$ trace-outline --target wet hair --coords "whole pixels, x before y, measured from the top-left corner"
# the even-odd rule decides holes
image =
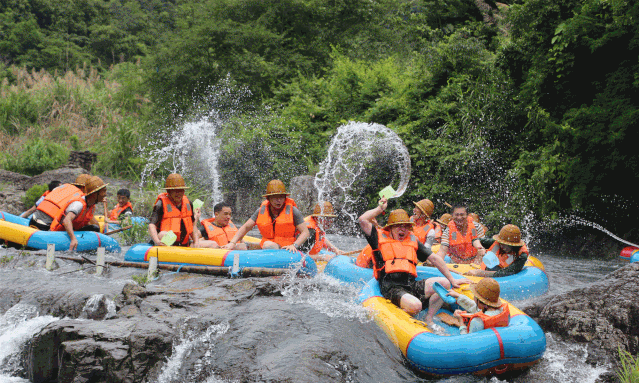
[[[51,191],[60,185],[62,183],[58,180],[52,180],[48,185],[48,190]]]
[[[220,202],[214,206],[214,213],[216,214],[222,210],[223,208],[227,207],[231,208],[231,207],[228,203],[224,202]]]
[[[127,189],[119,189],[116,195],[119,196],[124,196],[130,199],[130,191]]]
[[[460,204],[456,204],[452,206],[450,213],[452,215],[454,211],[454,210],[462,208],[468,213],[468,209],[466,205]]]

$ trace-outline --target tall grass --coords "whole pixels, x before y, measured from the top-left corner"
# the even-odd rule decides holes
[[[639,355],[634,356],[627,351],[620,348],[618,350],[620,360],[620,364],[619,369],[617,372],[617,376],[621,383],[639,383]]]
[[[140,159],[136,157],[136,149],[146,124],[140,121],[140,116],[144,114],[150,103],[145,95],[142,71],[139,64],[125,63],[100,73],[94,68],[85,66],[62,74],[31,70],[14,66],[2,68],[0,63],[0,142],[7,157],[14,157],[24,150],[26,144],[37,138],[58,143],[67,149],[82,150],[92,150],[98,154],[99,171],[103,174],[118,176],[122,173],[132,173],[138,171]]]

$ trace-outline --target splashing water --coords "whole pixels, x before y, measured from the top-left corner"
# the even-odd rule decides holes
[[[622,239],[599,224],[584,219],[574,215],[567,218],[561,219],[559,221],[567,226],[582,225],[594,228],[608,235],[616,240],[621,242],[630,246],[639,247],[639,245],[633,243]]]
[[[314,183],[318,191],[318,201],[333,201],[341,210],[341,215],[347,219],[345,223],[343,218],[341,223],[346,232],[356,233],[355,224],[358,216],[369,203],[364,197],[368,194],[375,193],[388,185],[394,186],[398,184],[395,197],[399,197],[406,191],[410,177],[411,167],[410,157],[407,149],[397,134],[383,125],[358,122],[351,122],[339,127],[329,146],[326,159],[320,164],[320,169],[316,175]]]
[[[193,119],[160,134],[158,139],[150,141],[146,147],[142,149],[147,162],[141,176],[143,184],[153,179],[156,172],[180,173],[187,181],[187,186],[195,185],[211,191],[212,200],[218,202],[222,200],[222,188],[218,166],[221,140],[218,136],[222,127],[232,118],[246,111],[247,100],[252,95],[248,88],[239,88],[231,84],[231,80],[229,76],[217,85],[210,87],[204,101],[200,102],[198,108],[203,111],[197,114]]]

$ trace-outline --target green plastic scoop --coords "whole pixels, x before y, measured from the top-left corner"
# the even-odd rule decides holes
[[[396,192],[393,188],[393,187],[389,185],[380,191],[379,194],[380,198],[385,198],[387,199],[394,198],[396,194]]]
[[[194,209],[198,209],[202,207],[204,203],[204,202],[199,199],[195,199],[197,200],[193,201],[193,207]]]
[[[176,235],[173,231],[170,231],[164,235],[161,240],[161,242],[168,246],[170,246],[177,240],[177,236]]]

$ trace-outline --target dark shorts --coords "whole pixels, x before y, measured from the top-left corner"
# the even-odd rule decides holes
[[[401,297],[405,294],[410,294],[421,300],[424,296],[425,280],[414,281],[414,279],[410,280],[405,283],[393,281],[385,279],[380,284],[380,289],[383,296],[394,304],[400,307]]]

